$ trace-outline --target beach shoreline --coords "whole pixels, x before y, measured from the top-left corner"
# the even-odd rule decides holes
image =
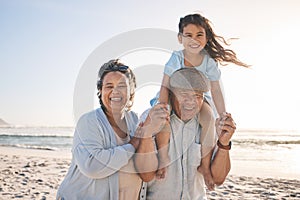
[[[11,147],[0,147],[0,166],[1,170],[0,183],[1,181],[0,196],[1,199],[12,199],[16,198],[23,199],[55,199],[56,193],[59,185],[67,172],[71,159],[71,152],[68,150],[59,150],[55,151],[31,149],[26,149]],[[240,166],[241,167],[233,167],[233,169],[223,185],[217,187],[215,191],[208,192],[208,199],[293,199],[300,199],[300,180],[292,177],[288,178],[279,178],[275,173],[273,177],[256,176],[248,176],[243,173],[244,168]],[[237,164],[233,161],[232,165]]]

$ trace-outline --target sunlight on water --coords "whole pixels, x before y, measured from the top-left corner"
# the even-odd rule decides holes
[[[232,173],[239,174],[243,174],[249,176],[256,176],[263,177],[274,176],[274,174],[278,177],[300,179],[300,163],[299,159],[300,151],[300,135],[298,131],[255,131],[242,131],[235,134],[233,138],[232,161]]]

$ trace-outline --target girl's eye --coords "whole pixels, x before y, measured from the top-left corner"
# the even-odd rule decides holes
[[[186,35],[183,35],[183,37],[190,38],[192,38],[192,36],[188,34],[184,34]]]
[[[110,89],[114,87],[111,85],[105,85],[107,86],[103,86],[108,89]]]

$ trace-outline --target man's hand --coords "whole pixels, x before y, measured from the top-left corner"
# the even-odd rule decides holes
[[[224,146],[228,146],[232,136],[234,133],[236,129],[236,124],[232,118],[230,113],[223,113],[221,117],[216,119],[216,128],[219,138],[219,142]]]

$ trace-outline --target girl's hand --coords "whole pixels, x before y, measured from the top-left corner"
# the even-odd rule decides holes
[[[236,124],[231,116],[231,115],[232,114],[224,112],[221,117],[216,119],[216,125],[217,135],[218,133],[220,143],[225,146],[229,145],[230,140],[236,129]]]

